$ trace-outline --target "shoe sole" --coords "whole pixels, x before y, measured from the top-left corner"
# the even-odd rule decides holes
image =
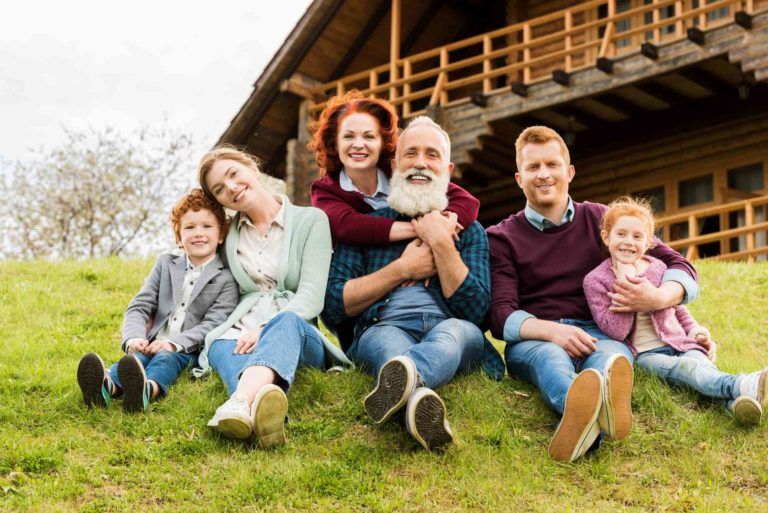
[[[84,403],[89,410],[94,407],[105,408],[108,406],[106,401],[102,393],[102,388],[106,371],[103,361],[97,353],[88,353],[81,358],[77,370],[77,380],[83,396]]]
[[[368,414],[377,424],[386,421],[396,412],[405,405],[415,384],[415,372],[408,372],[407,363],[397,357],[384,364],[379,373],[376,386],[372,392],[364,398],[364,405]]]
[[[734,416],[739,423],[746,425],[758,425],[761,421],[763,411],[759,402],[750,397],[744,396],[740,396],[734,401],[733,408]]]
[[[557,461],[572,462],[586,451],[594,440],[594,431],[593,427],[597,420],[602,400],[602,380],[600,374],[592,369],[588,369],[577,376],[570,387],[566,397],[564,412],[560,423],[549,445],[548,451],[551,457]]]
[[[454,438],[447,420],[445,404],[437,394],[426,388],[426,392],[417,391],[408,403],[406,415],[407,430],[423,447],[430,451],[445,446],[454,442]]]
[[[229,418],[220,420],[217,425],[212,427],[221,434],[226,437],[236,439],[245,439],[251,436],[252,430],[248,422],[238,419]]]
[[[631,405],[631,398],[633,386],[633,371],[632,366],[624,356],[618,356],[606,371],[605,380],[606,392],[603,407],[606,411],[607,426],[603,426],[609,439],[620,441],[627,437],[632,428],[633,419]]]
[[[275,385],[262,389],[254,400],[255,406],[253,414],[253,429],[257,437],[262,448],[267,448],[284,445],[286,441],[285,428],[285,420],[288,410],[288,402],[284,391]]]
[[[759,379],[758,386],[757,400],[760,405],[762,409],[768,408],[768,369],[761,372]]]
[[[143,365],[132,355],[124,355],[118,363],[117,372],[123,391],[123,408],[125,412],[132,413],[141,412],[145,410],[144,397],[144,392],[147,380]]]

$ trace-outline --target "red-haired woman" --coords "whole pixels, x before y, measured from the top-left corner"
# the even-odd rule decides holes
[[[417,237],[410,223],[387,218],[366,215],[376,209],[387,206],[392,160],[394,159],[398,132],[397,115],[389,102],[374,98],[366,98],[356,90],[343,95],[332,98],[321,115],[310,148],[315,151],[320,177],[311,185],[311,203],[325,212],[329,219],[333,241],[355,245],[386,245],[390,242]],[[480,202],[461,187],[451,183],[448,189],[449,204],[447,210],[456,214],[459,225],[468,227],[476,220]]]

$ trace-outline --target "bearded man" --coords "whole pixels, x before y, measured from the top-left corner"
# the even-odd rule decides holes
[[[387,206],[372,214],[412,222],[418,238],[410,242],[397,242],[385,247],[337,245],[332,259],[323,318],[329,325],[337,325],[348,319],[358,317],[347,355],[364,370],[377,376],[376,387],[364,400],[366,411],[376,423],[383,423],[405,408],[404,422],[408,432],[428,451],[451,443],[453,436],[447,417],[445,404],[434,390],[449,381],[459,372],[465,372],[481,366],[495,379],[503,377],[504,367],[499,354],[484,337],[479,325],[483,320],[490,305],[490,282],[488,241],[482,226],[477,222],[460,231],[454,215],[442,215],[447,203],[446,194],[453,166],[450,160],[450,139],[443,129],[427,117],[416,117],[403,132],[398,141]]]

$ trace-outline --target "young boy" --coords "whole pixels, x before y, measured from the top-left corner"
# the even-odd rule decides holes
[[[239,298],[238,285],[215,252],[225,236],[225,214],[221,206],[208,199],[201,189],[193,189],[173,207],[171,220],[177,244],[186,254],[180,256],[165,254],[159,257],[140,291],[127,306],[122,327],[122,348],[127,354],[107,371],[101,358],[95,353],[88,353],[80,361],[76,376],[87,407],[108,407],[111,398],[122,394],[124,410],[128,412],[144,411],[151,400],[168,393],[168,389],[182,371],[195,362],[207,333],[224,322],[237,305]]]

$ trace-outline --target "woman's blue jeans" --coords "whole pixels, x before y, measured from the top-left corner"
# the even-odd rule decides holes
[[[253,351],[246,354],[233,354],[237,341],[233,339],[218,339],[213,342],[209,350],[209,361],[213,370],[219,374],[230,395],[234,393],[241,375],[250,366],[264,366],[273,370],[279,377],[277,384],[287,391],[293,382],[297,368],[305,366],[324,369],[326,360],[322,335],[318,329],[292,312],[281,312],[271,319],[262,329],[259,340]]]

